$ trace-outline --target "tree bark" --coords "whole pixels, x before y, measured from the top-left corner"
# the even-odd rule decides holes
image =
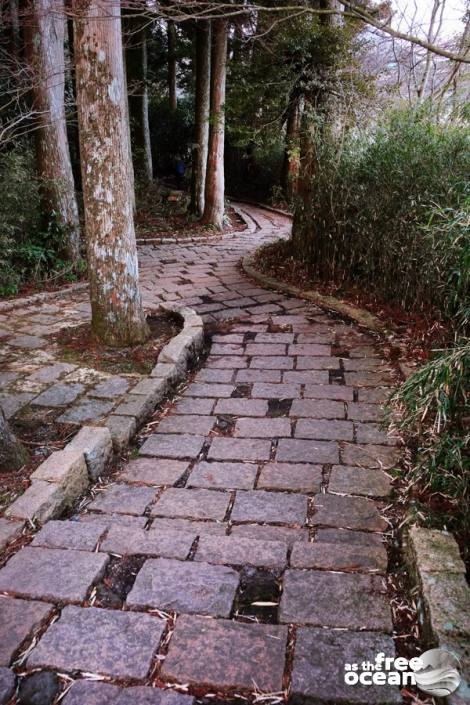
[[[222,230],[223,226],[225,181],[224,176],[225,105],[226,70],[227,58],[227,46],[228,24],[225,18],[213,20],[212,31],[210,120],[209,135],[209,142],[205,192],[205,206],[202,222]]]
[[[195,106],[195,141],[193,147],[192,172],[192,189],[191,210],[200,216],[204,213],[205,197],[205,190],[209,134],[210,96],[210,69],[211,47],[211,32],[210,21],[198,21],[196,28],[196,83]]]
[[[292,202],[297,192],[299,169],[299,139],[300,117],[300,96],[293,93],[290,97],[287,113],[284,155],[281,176],[281,184],[285,197],[288,202]]]
[[[139,285],[137,253],[133,219],[133,192],[128,165],[129,145],[129,134],[127,122],[127,97],[125,90],[120,5],[102,0],[75,0],[75,45],[78,109],[87,248],[90,277],[90,291],[92,311],[92,328],[95,335],[101,342],[116,346],[137,344],[146,339],[148,332],[142,306]]]
[[[66,237],[65,248],[68,259],[74,263],[79,259],[80,231],[77,204],[66,129],[64,98],[65,84],[65,67],[64,50],[65,28],[65,10],[62,0],[35,0],[29,6],[26,21],[26,35],[27,53],[34,79],[32,93],[38,128],[36,134],[38,172],[41,180],[43,210],[49,222],[53,219],[64,232]]]
[[[176,29],[173,21],[169,20],[167,24],[168,61],[168,78],[169,104],[171,111],[176,111],[177,107],[176,73],[177,64],[176,59]]]
[[[0,472],[12,472],[21,468],[28,461],[28,452],[22,444],[15,436],[11,430],[2,410],[0,406]]]
[[[134,172],[147,184],[152,182],[153,172],[148,107],[147,66],[147,46],[146,23],[143,18],[134,15],[131,17],[127,17],[125,22],[126,34],[126,48],[125,55],[131,134],[133,149]]]

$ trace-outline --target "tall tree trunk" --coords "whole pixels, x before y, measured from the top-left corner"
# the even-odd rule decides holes
[[[139,343],[146,339],[148,333],[142,306],[139,286],[137,253],[133,220],[132,187],[127,163],[129,151],[129,134],[126,122],[127,110],[127,97],[125,90],[120,5],[102,0],[75,0],[75,47],[78,109],[88,262],[89,266],[93,332],[100,341],[111,345],[120,346]]]
[[[176,73],[177,64],[176,59],[176,29],[173,21],[169,20],[167,24],[168,63],[168,78],[169,103],[171,111],[176,111],[177,107]]]
[[[147,183],[151,183],[153,178],[153,170],[150,135],[148,108],[147,66],[147,49],[146,22],[144,18],[134,16],[125,18],[126,40],[126,49],[125,53],[131,134],[133,146],[133,160],[135,173]]]
[[[284,155],[281,176],[281,184],[285,197],[288,202],[292,202],[297,192],[299,169],[299,139],[300,117],[300,107],[301,103],[299,94],[292,93],[290,97],[289,104],[287,108],[285,143]]]
[[[10,428],[3,411],[0,406],[0,472],[12,472],[21,468],[28,461],[28,453],[26,449],[13,433]]]
[[[210,67],[211,45],[211,32],[210,21],[198,21],[196,28],[196,84],[195,107],[195,140],[193,145],[191,210],[200,216],[204,213],[205,197],[205,190],[209,133],[210,97]]]
[[[27,22],[27,52],[34,78],[32,94],[38,125],[36,133],[38,173],[41,179],[43,210],[49,221],[53,218],[66,235],[65,250],[70,261],[75,262],[79,259],[80,234],[77,204],[66,129],[64,100],[65,80],[64,46],[65,32],[65,10],[62,0],[35,0],[29,5]]]
[[[209,142],[205,192],[205,206],[202,221],[221,230],[223,226],[225,181],[224,176],[225,105],[225,98],[228,24],[225,18],[213,20],[212,34],[211,81],[210,116]]]

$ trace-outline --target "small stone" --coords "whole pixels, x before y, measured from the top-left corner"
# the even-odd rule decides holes
[[[69,409],[58,418],[59,423],[82,423],[86,421],[96,421],[100,420],[108,414],[112,409],[115,403],[111,401],[85,398],[84,400]]]
[[[301,528],[294,529],[289,527],[269,525],[246,524],[232,526],[230,535],[245,538],[252,538],[261,541],[271,541],[282,542],[291,547],[297,541],[309,541],[308,529]]]
[[[123,484],[114,484],[101,491],[88,507],[90,510],[121,514],[142,515],[147,507],[155,500],[155,491],[147,487],[136,487]]]
[[[114,399],[124,394],[128,389],[130,384],[128,380],[122,377],[116,376],[112,376],[97,385],[89,392],[90,396],[108,399]]]
[[[127,600],[127,605],[131,608],[155,608],[173,610],[180,612],[203,614],[218,617],[229,617],[239,581],[239,574],[227,566],[214,566],[206,563],[186,562],[161,558],[147,560],[138,575]]]
[[[214,437],[207,455],[208,459],[225,460],[256,461],[269,460],[271,448],[271,440],[243,439],[220,437]]]
[[[274,541],[262,541],[250,538],[244,538],[232,535],[223,537],[206,535],[200,537],[194,560],[218,564],[237,565],[249,565],[258,567],[279,568],[284,568],[287,560],[287,547],[285,543]]]
[[[153,528],[148,531],[141,529],[134,529],[116,524],[111,526],[106,537],[100,546],[100,551],[122,555],[147,555],[184,560],[188,557],[191,547],[196,537],[196,533],[184,533],[173,531],[157,531]]]
[[[252,489],[257,475],[257,466],[252,464],[235,463],[225,462],[201,462],[196,465],[191,472],[187,484],[188,487],[192,487],[214,489]]]
[[[21,533],[24,525],[22,521],[9,520],[4,518],[0,517],[0,551],[10,542],[19,536]]]
[[[60,688],[60,683],[56,674],[49,671],[38,672],[26,677],[21,681],[19,689],[19,705],[51,705]]]
[[[115,610],[66,606],[62,611],[61,618],[50,627],[29,656],[27,663],[30,668],[49,668],[67,672],[84,671],[122,679],[130,678],[145,679],[152,664],[152,660],[161,638],[166,624],[164,620],[149,615]]]
[[[195,435],[162,434],[164,433],[149,436],[140,450],[142,455],[149,455],[158,457],[181,458],[187,458],[192,459],[197,458],[202,449],[205,439],[203,436]]]
[[[0,705],[6,705],[10,699],[13,695],[15,690],[15,676],[13,672],[8,668],[0,667]]]
[[[264,692],[271,693],[281,691],[285,660],[285,652],[287,640],[287,627],[252,623],[248,624],[225,620],[211,620],[198,616],[183,615],[177,618],[175,631],[171,640],[168,654],[162,666],[162,677],[171,681],[209,688],[211,691],[244,689],[252,691],[255,687]]]
[[[310,570],[288,570],[285,574],[280,609],[280,621],[284,623],[310,624],[314,626],[355,629],[367,629],[375,631],[392,632],[392,626],[389,602],[386,593],[386,588],[381,577],[377,575],[352,574]]]
[[[62,383],[57,383],[45,391],[34,399],[34,404],[37,405],[49,407],[57,407],[66,406],[72,403],[85,389],[83,385],[71,383],[70,384]]]
[[[291,567],[296,568],[312,568],[324,570],[347,572],[378,573],[385,573],[387,565],[387,555],[384,547],[363,546],[352,544],[325,543],[320,541],[313,543],[302,542],[294,544],[291,559]]]
[[[120,474],[118,479],[130,483],[143,484],[157,486],[174,485],[182,478],[189,466],[189,462],[169,459],[139,458],[128,463],[124,471]]]
[[[231,516],[233,522],[247,522],[289,524],[305,524],[307,512],[307,497],[301,495],[258,490],[254,491],[241,491],[237,493]]]
[[[49,521],[35,536],[31,545],[47,548],[64,548],[76,550],[90,551],[94,551],[99,540],[106,528],[102,526],[71,521]]]
[[[121,416],[112,414],[106,420],[106,426],[110,432],[113,444],[114,452],[119,453],[126,449],[129,444],[130,440],[136,432],[137,424],[135,418],[126,416]]]
[[[292,675],[292,699],[296,702],[322,703],[324,705],[335,705],[342,703],[361,705],[399,705],[402,701],[399,689],[389,685],[350,686],[345,683],[344,674],[344,663],[353,663],[374,662],[377,654],[382,653],[393,658],[395,657],[395,644],[390,636],[364,631],[357,633],[302,627],[297,632]]]
[[[85,456],[89,476],[92,480],[96,480],[103,472],[112,455],[113,449],[112,439],[109,429],[105,427],[84,426],[78,433],[67,445],[67,450],[80,450]]]
[[[32,635],[33,631],[45,621],[53,611],[53,605],[42,602],[37,602],[7,597],[0,597],[0,666],[8,666],[26,639]]]
[[[223,521],[227,510],[230,499],[229,493],[202,489],[191,489],[169,488],[162,493],[157,502],[152,509],[152,516],[177,517],[199,519],[210,519],[216,521]]]
[[[313,463],[318,464],[335,463],[339,463],[339,453],[337,444],[333,442],[283,438],[279,440],[276,456],[276,460],[297,463]]]
[[[352,497],[326,494],[316,495],[314,508],[315,512],[311,522],[314,525],[329,526],[355,530],[382,532],[388,528],[387,522],[380,516],[376,504],[371,500],[361,497]]]
[[[262,469],[258,480],[257,487],[261,489],[286,490],[307,493],[314,493],[319,492],[322,481],[322,466],[318,465],[283,463],[268,463]]]
[[[390,476],[384,472],[378,469],[373,470],[365,468],[346,466],[334,466],[331,473],[328,488],[331,493],[361,495],[369,497],[387,497],[391,492],[392,488]]]
[[[45,600],[73,602],[83,602],[91,585],[103,575],[109,557],[93,553],[57,549],[35,548],[28,545],[14,555],[0,572],[0,590],[20,596]]]

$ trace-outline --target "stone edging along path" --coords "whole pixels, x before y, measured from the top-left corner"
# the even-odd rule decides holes
[[[189,365],[202,349],[204,340],[203,321],[192,309],[186,307],[180,308],[169,305],[161,305],[162,310],[180,315],[183,320],[183,329],[164,346],[160,353],[156,364],[148,377],[143,379],[124,396],[117,410],[123,412],[111,414],[106,420],[106,426],[84,425],[63,449],[52,453],[31,475],[31,485],[5,510],[5,517],[19,521],[11,526],[11,531],[14,536],[25,521],[42,524],[49,519],[60,516],[65,509],[72,506],[76,499],[85,492],[90,482],[96,482],[110,460],[114,450],[120,452],[125,450],[134,434],[159,403],[177,383],[183,380]],[[1,538],[6,543],[11,537],[4,524]]]

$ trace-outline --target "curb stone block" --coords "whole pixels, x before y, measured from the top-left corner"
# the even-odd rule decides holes
[[[33,480],[31,486],[9,506],[5,512],[6,517],[13,517],[31,521],[35,520],[42,524],[49,519],[58,516],[65,503],[64,493],[61,487],[55,484],[41,480]]]
[[[23,522],[20,521],[10,520],[0,517],[0,551],[11,541],[16,538],[20,535],[23,527]]]
[[[164,362],[157,362],[157,363],[150,373],[150,377],[155,378],[162,378],[167,379],[170,384],[172,384],[176,382],[178,378],[178,370],[175,364]]]
[[[133,388],[132,393],[134,395],[140,395],[145,396],[148,398],[152,398],[153,405],[156,406],[164,397],[168,390],[168,383],[166,379],[162,378],[151,378],[149,379],[145,379],[141,381]]]
[[[97,479],[103,471],[111,457],[113,450],[111,435],[109,429],[105,427],[84,426],[67,446],[67,450],[76,450],[80,451],[84,454],[88,470],[89,477],[93,480]]]
[[[122,416],[112,414],[106,420],[106,426],[109,430],[111,435],[114,451],[118,453],[122,452],[128,445],[137,428],[137,423],[135,418],[128,416]]]
[[[60,486],[63,492],[65,503],[72,504],[77,497],[84,492],[88,485],[88,472],[84,452],[77,450],[66,450],[54,452],[44,461],[30,477],[34,480],[43,480]]]

